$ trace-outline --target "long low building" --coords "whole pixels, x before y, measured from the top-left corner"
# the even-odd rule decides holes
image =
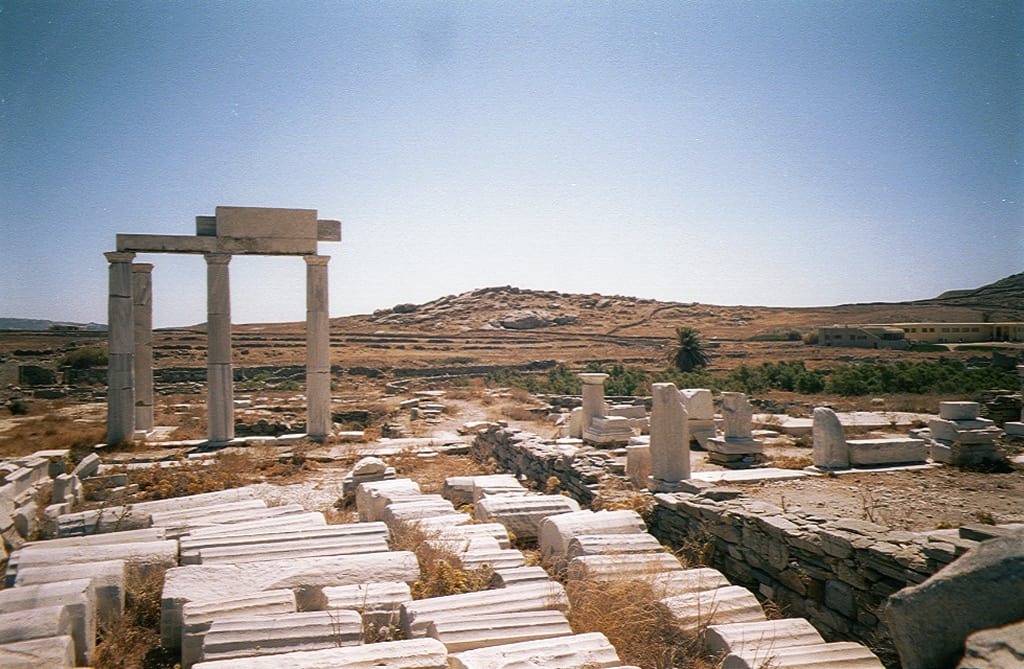
[[[917,323],[903,323],[824,326],[819,328],[818,344],[826,346],[904,349],[915,343],[968,343],[991,342],[1024,342],[1024,323],[1019,322],[977,323],[921,322]]]

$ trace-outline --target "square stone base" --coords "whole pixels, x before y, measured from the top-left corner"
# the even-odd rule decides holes
[[[930,444],[931,457],[933,461],[953,465],[978,465],[996,463],[1003,461],[1003,456],[999,449],[992,444],[966,444],[955,442],[933,440]]]
[[[591,425],[583,430],[582,436],[584,441],[599,446],[615,446],[627,444],[634,435],[630,419],[619,417],[595,417]]]
[[[1006,422],[1003,427],[1006,435],[1011,436],[1024,437],[1024,422],[1019,422],[1016,421],[1012,422]]]
[[[730,469],[741,469],[760,466],[766,462],[765,456],[761,453],[735,454],[725,454],[709,451],[708,456],[708,461]]]
[[[750,455],[763,453],[763,441],[755,439],[733,439],[727,438],[715,437],[707,440],[706,449],[710,452],[722,455]]]

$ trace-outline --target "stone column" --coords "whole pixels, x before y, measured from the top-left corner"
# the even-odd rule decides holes
[[[579,375],[582,380],[582,403],[581,430],[585,432],[595,416],[603,416],[606,412],[604,400],[604,383],[609,374],[599,373],[583,373]]]
[[[234,439],[233,402],[233,373],[231,359],[231,331],[229,265],[232,255],[221,253],[205,254],[207,269],[208,397],[207,405],[208,417],[208,438],[210,442],[221,443]]]
[[[132,263],[135,253],[109,252],[104,254],[109,263],[108,332],[108,393],[107,444],[115,444],[131,439],[134,431],[133,339],[132,272]]]
[[[154,426],[153,381],[152,325],[152,273],[153,265],[148,263],[135,263],[131,265],[132,275],[134,346],[134,413],[135,429],[150,432]]]
[[[323,439],[330,435],[332,428],[330,382],[328,270],[329,256],[309,255],[304,257],[307,267],[306,320],[307,354],[306,377],[307,413],[307,435],[314,439]]]
[[[666,492],[675,491],[680,481],[690,478],[690,456],[687,414],[682,395],[673,383],[654,383],[652,387],[652,408],[650,426],[650,442],[651,474],[647,487],[653,492]]]

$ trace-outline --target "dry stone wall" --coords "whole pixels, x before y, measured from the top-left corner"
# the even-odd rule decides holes
[[[649,531],[664,543],[681,548],[703,544],[713,566],[723,572],[733,583],[747,587],[779,605],[786,616],[806,617],[828,641],[853,640],[865,643],[895,664],[895,653],[887,627],[877,614],[888,596],[908,586],[920,583],[978,543],[952,530],[923,534],[891,530],[865,521],[835,518],[811,512],[789,512],[770,504],[741,498],[713,500],[713,494],[658,493]],[[477,459],[494,459],[500,467],[543,488],[557,479],[559,489],[575,497],[583,506],[593,502],[601,478],[617,474],[612,453],[583,447],[578,440],[549,440],[495,425],[479,432],[470,451]]]

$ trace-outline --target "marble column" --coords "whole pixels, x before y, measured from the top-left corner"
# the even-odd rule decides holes
[[[673,383],[654,383],[652,387],[652,408],[650,424],[650,443],[651,475],[647,485],[650,490],[656,492],[675,491],[679,482],[690,478],[690,456],[687,414],[682,395]]]
[[[582,373],[578,375],[582,380],[582,404],[581,429],[584,433],[589,427],[595,416],[603,416],[606,412],[604,400],[604,383],[609,374],[599,373]]]
[[[151,431],[154,425],[152,328],[152,273],[153,265],[148,263],[133,263],[131,267],[132,277],[134,348],[134,426],[136,430]]]
[[[104,254],[109,263],[108,332],[108,347],[107,444],[115,444],[131,439],[134,432],[134,396],[133,373],[134,338],[132,294],[132,263],[135,253],[109,252]]]
[[[208,438],[210,442],[220,443],[234,439],[233,400],[233,373],[231,359],[231,330],[229,264],[232,255],[223,253],[205,254],[207,266],[208,399],[207,403],[208,419]]]
[[[313,439],[323,439],[330,435],[332,428],[330,382],[328,271],[329,256],[309,255],[303,257],[307,266],[306,320],[307,354],[306,377],[307,415],[307,435]]]

